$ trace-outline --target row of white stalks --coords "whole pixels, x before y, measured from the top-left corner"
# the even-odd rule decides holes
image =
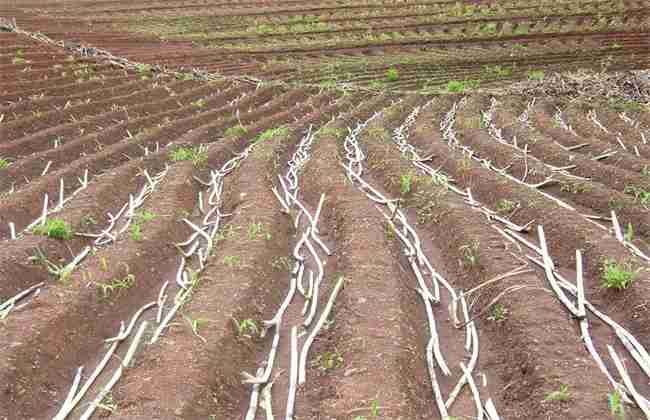
[[[290,420],[294,419],[297,388],[306,382],[306,364],[311,345],[325,323],[337,296],[343,285],[343,278],[339,279],[317,321],[314,323],[318,311],[320,290],[325,274],[326,257],[331,255],[331,251],[319,236],[318,221],[322,212],[325,196],[321,195],[316,211],[312,213],[299,198],[298,190],[299,174],[309,160],[315,135],[310,127],[299,143],[292,157],[287,163],[287,169],[285,175],[277,175],[282,190],[272,189],[280,204],[284,213],[293,218],[294,227],[301,232],[293,251],[294,264],[291,274],[289,289],[285,298],[273,318],[264,322],[263,336],[273,327],[274,335],[269,355],[255,375],[242,371],[243,382],[252,385],[250,401],[245,420],[252,420],[256,418],[259,404],[264,408],[267,418],[273,418],[271,400],[272,375],[275,365],[276,356],[282,331],[283,316],[297,294],[301,297],[303,304],[301,325],[290,326],[291,342],[289,381],[285,419]],[[301,224],[300,219],[304,214],[306,223]],[[316,274],[310,267],[317,267]],[[261,394],[263,402],[258,402]]]
[[[646,375],[650,375],[650,357],[645,349],[634,336],[613,320],[598,310],[584,298],[584,289],[582,277],[582,257],[580,251],[576,253],[578,267],[576,285],[565,280],[556,270],[548,251],[542,226],[538,226],[538,232],[540,239],[540,246],[535,245],[516,232],[510,229],[501,230],[501,233],[515,243],[519,242],[538,253],[542,260],[528,256],[530,260],[545,269],[546,277],[553,290],[562,304],[580,321],[581,334],[586,347],[600,369],[605,374],[615,390],[619,392],[624,400],[629,403],[635,401],[650,420],[650,405],[647,399],[638,393],[629,375],[613,347],[608,344],[608,349],[623,382],[622,384],[614,380],[596,350],[588,331],[588,321],[584,307],[588,309],[598,318],[613,329],[620,341],[632,356]],[[453,148],[455,136],[454,126],[457,104],[456,102],[441,124],[441,128],[445,138]],[[623,244],[624,239],[615,214],[611,213],[617,238]],[[578,303],[571,302],[574,298]],[[566,295],[567,291],[571,298]]]
[[[206,204],[203,199],[203,191],[199,196],[199,209],[202,214],[201,221],[197,224],[187,219],[183,219],[194,231],[186,241],[175,245],[179,247],[181,260],[177,272],[177,280],[178,290],[175,296],[173,305],[165,312],[165,305],[168,299],[169,281],[162,284],[157,300],[146,304],[135,313],[127,328],[123,322],[117,336],[105,340],[112,345],[81,387],[83,367],[78,368],[67,398],[53,420],[64,420],[70,415],[103,371],[121,343],[126,342],[131,336],[139,319],[150,309],[157,308],[155,319],[156,327],[148,344],[153,344],[157,342],[177,312],[196,289],[198,277],[203,270],[214,245],[214,238],[220,227],[223,218],[227,216],[221,213],[224,178],[235,170],[250,153],[255,145],[253,144],[224,164],[220,169],[211,171],[210,180],[206,182],[196,178],[202,185],[208,187]],[[140,324],[124,357],[109,379],[101,388],[94,399],[89,404],[79,419],[88,420],[120,379],[125,370],[129,368],[132,359],[141,342],[148,323],[145,319]],[[188,267],[192,261],[196,261],[195,268]]]

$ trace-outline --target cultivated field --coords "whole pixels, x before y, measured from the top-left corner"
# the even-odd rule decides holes
[[[374,1],[92,1],[22,0],[0,6],[0,404],[0,419],[270,419],[321,420],[510,419],[597,420],[650,419],[650,305],[650,102],[648,4],[643,1],[508,1],[502,2]]]

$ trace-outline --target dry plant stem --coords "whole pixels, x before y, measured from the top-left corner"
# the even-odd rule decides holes
[[[285,420],[294,420],[294,415],[295,403],[298,378],[298,348],[297,327],[293,326],[291,330],[291,349],[290,372],[290,381]]]
[[[546,277],[551,287],[560,301],[571,313],[574,317],[579,317],[578,311],[574,304],[569,300],[559,286],[553,273],[554,267],[552,260],[550,256],[545,238],[543,227],[539,224],[538,229],[538,233],[540,242]]]
[[[636,402],[638,407],[642,410],[647,419],[650,419],[650,407],[647,400],[642,396],[638,393],[629,375],[626,370],[624,365],[620,358],[612,346],[608,345],[607,347],[611,357],[614,362],[617,369],[623,381],[629,392],[632,396]]]
[[[130,364],[134,354],[141,340],[148,323],[147,321],[143,321],[140,326],[125,356],[109,381],[105,386],[98,394],[94,401],[89,406],[80,418],[80,420],[89,420],[92,416],[95,410],[108,394],[119,380],[123,372]]]
[[[301,385],[305,383],[306,379],[306,369],[307,359],[311,345],[312,345],[315,338],[325,323],[334,305],[336,298],[344,284],[345,280],[342,276],[337,282],[319,319],[306,339],[300,354],[299,365],[298,384]]]
[[[251,397],[245,420],[255,420],[257,412],[259,401],[260,388],[260,384],[257,383],[253,385]],[[263,375],[264,368],[259,368],[257,372],[257,376]]]

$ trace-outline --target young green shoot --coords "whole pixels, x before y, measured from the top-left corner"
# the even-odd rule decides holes
[[[553,391],[548,393],[545,398],[545,401],[559,401],[563,402],[567,401],[571,399],[571,397],[568,386],[562,383],[559,390]]]
[[[244,319],[240,321],[233,317],[232,319],[235,325],[237,331],[237,335],[240,337],[252,338],[253,336],[259,334],[260,330],[256,322],[252,319]]]
[[[45,225],[39,225],[32,228],[32,233],[39,235],[43,235],[52,238],[62,240],[70,240],[73,236],[73,232],[71,227],[68,223],[61,219],[53,218],[46,221]]]
[[[638,273],[627,269],[621,264],[613,260],[605,260],[601,267],[601,274],[602,286],[608,289],[623,290],[630,286],[636,278]]]

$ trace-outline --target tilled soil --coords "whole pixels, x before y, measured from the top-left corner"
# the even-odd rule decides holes
[[[493,16],[472,17],[448,4],[431,3],[249,2],[97,2],[63,13],[58,2],[29,1],[0,10],[17,17],[18,25],[66,41],[61,47],[19,34],[0,31],[0,337],[0,419],[234,419],[393,420],[491,418],[492,404],[501,419],[643,419],[649,395],[648,310],[650,118],[642,104],[612,101],[590,102],[553,97],[467,95],[391,94],[357,88],[382,78],[395,66],[381,59],[421,50],[423,60],[401,63],[396,87],[415,88],[425,74],[441,82],[452,69],[468,80],[482,70],[468,60],[498,63],[488,44],[516,42],[547,48],[528,64],[570,67],[613,51],[627,70],[647,60],[643,25],[646,8],[642,2],[622,2],[622,11],[585,3],[582,11],[568,5],[548,14],[538,5],[513,3]],[[107,48],[114,54],[182,70],[176,73],[79,56],[79,42]],[[363,70],[342,77],[357,84],[343,91],[323,82],[332,68],[322,63],[340,59],[345,72],[365,59]],[[466,46],[454,64],[438,50],[447,68],[433,68],[426,49],[443,43]],[[170,33],[169,43],[152,36],[113,31],[131,24],[134,16]],[[553,41],[580,40],[587,52],[578,56],[559,49],[552,59]],[[569,290],[582,284],[588,305],[584,318],[566,309],[581,302]],[[225,44],[217,48],[199,48],[194,25],[205,25],[204,45],[217,39]],[[233,76],[202,80],[201,73],[184,72],[195,66]],[[383,32],[409,34],[376,42],[356,36]],[[493,39],[471,28],[494,23],[500,32]],[[242,77],[247,72],[292,83],[266,83]],[[189,18],[187,32],[174,25],[182,10]],[[300,20],[308,28],[286,33],[306,13],[320,18]],[[562,276],[568,283],[560,294],[552,283]],[[293,387],[299,377],[294,362],[305,369],[305,381]],[[423,287],[439,288],[440,298],[428,297]],[[592,31],[603,18],[613,30]],[[50,222],[62,222],[65,235],[50,228]],[[261,35],[270,21],[279,32]],[[577,272],[576,249],[581,251],[582,273]],[[358,29],[353,13],[370,26]],[[303,362],[292,348],[292,330]],[[624,372],[617,368],[614,355],[621,356]],[[544,227],[547,255],[538,228]],[[279,324],[264,325],[282,313]]]

